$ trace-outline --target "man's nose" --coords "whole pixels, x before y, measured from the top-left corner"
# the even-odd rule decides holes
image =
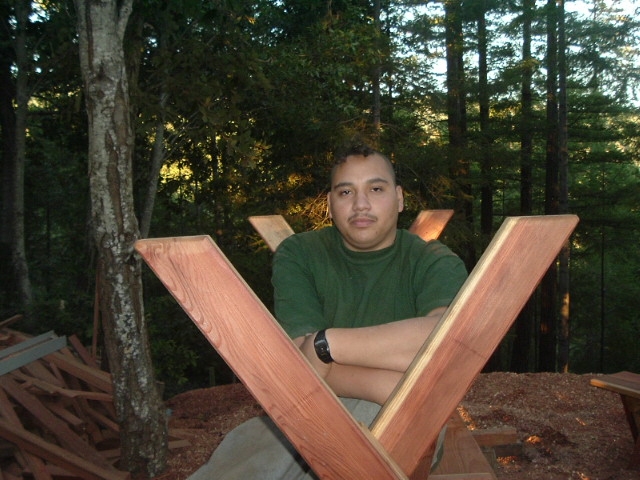
[[[368,210],[370,207],[370,203],[366,194],[367,193],[358,193],[355,197],[353,209],[358,211],[363,210]]]

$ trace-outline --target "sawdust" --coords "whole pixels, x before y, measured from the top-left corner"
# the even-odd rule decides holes
[[[511,427],[516,429],[523,447],[521,456],[498,457],[495,467],[498,478],[508,480],[542,479],[547,480],[579,479],[584,480],[625,480],[640,479],[640,472],[627,469],[633,447],[632,436],[618,395],[592,386],[588,382],[594,375],[542,373],[533,374],[487,373],[479,376],[461,403],[459,410],[472,429]],[[171,450],[168,469],[156,480],[183,480],[205,463],[226,433],[247,419],[264,412],[240,383],[184,392],[166,402],[171,411],[170,427],[188,432],[191,447]]]

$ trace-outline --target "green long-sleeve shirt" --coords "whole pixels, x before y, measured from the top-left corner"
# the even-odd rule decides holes
[[[463,263],[451,250],[439,241],[426,242],[405,230],[398,230],[394,245],[375,252],[354,252],[345,247],[338,231],[335,227],[293,235],[282,242],[274,257],[272,281],[274,288],[275,316],[292,339],[324,328],[369,326],[424,315],[436,308],[449,305],[466,279],[467,273]]]

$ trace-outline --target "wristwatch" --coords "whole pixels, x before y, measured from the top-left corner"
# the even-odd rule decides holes
[[[328,342],[326,338],[326,329],[321,329],[316,335],[314,339],[314,346],[317,357],[324,363],[328,364],[334,361],[331,355],[329,346]]]

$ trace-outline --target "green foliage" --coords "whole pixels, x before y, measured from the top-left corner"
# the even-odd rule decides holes
[[[459,186],[450,171],[443,64],[444,45],[442,4],[417,5],[413,2],[383,2],[380,22],[375,22],[373,4],[364,0],[296,1],[175,0],[160,2],[136,2],[126,46],[131,71],[136,139],[134,166],[137,210],[142,210],[149,185],[156,138],[160,141],[163,162],[151,225],[151,236],[210,234],[265,304],[271,307],[270,254],[246,220],[249,215],[282,213],[298,232],[328,223],[324,198],[332,153],[337,144],[357,133],[370,137],[395,163],[398,179],[406,191],[406,207],[399,224],[407,228],[422,208],[453,208]],[[638,105],[630,103],[637,81],[637,23],[634,18],[615,16],[600,2],[597,16],[568,15],[569,69],[570,209],[582,218],[572,241],[571,276],[572,305],[571,368],[576,371],[640,369],[638,364],[640,261],[637,250],[640,216]],[[28,258],[37,297],[33,330],[50,329],[91,339],[93,324],[94,271],[92,241],[88,236],[89,213],[86,126],[74,34],[75,24],[68,2],[44,2],[29,34],[29,45],[36,67],[31,76],[39,87],[30,104],[25,193]],[[471,242],[480,253],[489,239],[479,236],[480,189],[489,184],[493,190],[495,228],[520,210],[520,136],[524,128],[533,135],[533,213],[543,213],[545,176],[545,49],[544,12],[537,11],[533,24],[533,114],[522,119],[520,103],[523,66],[520,49],[522,30],[520,6],[488,3],[491,116],[489,143],[490,171],[479,168],[486,132],[480,130],[476,52],[477,12],[464,10],[466,86],[468,94],[466,145],[460,155],[471,164],[468,179],[474,208],[474,221],[456,216],[445,232],[444,241],[458,252]],[[145,269],[145,308],[156,370],[168,396],[183,389],[209,385],[211,368],[218,383],[232,381],[232,373],[153,275]],[[5,283],[0,301],[0,313],[12,316],[11,283]],[[381,131],[374,130],[374,84],[380,80]],[[11,9],[4,9],[5,22],[10,25]]]
[[[219,371],[216,376],[221,383],[229,383],[232,379],[232,374],[193,322],[189,319],[181,308],[152,274],[146,269],[145,282],[146,300],[145,309],[154,366],[157,380],[165,383],[164,396],[170,397],[184,390],[210,386],[210,368]]]
[[[77,335],[86,346],[91,343],[93,332],[93,326],[90,315],[78,316],[79,312],[91,312],[93,305],[93,295],[79,292],[73,295],[58,295],[60,296],[42,294],[38,295],[39,300],[33,308],[33,317],[38,319],[37,323],[29,325],[22,323],[16,324],[14,328],[22,330],[26,329],[33,334],[43,333],[52,330],[57,334],[66,336]]]
[[[590,142],[590,150],[582,150],[574,169],[575,175],[572,187],[573,203],[582,219],[575,239],[572,257],[572,317],[574,326],[572,332],[572,368],[579,372],[600,371],[611,372],[626,369],[639,369],[638,356],[630,353],[637,351],[640,325],[638,286],[640,277],[640,267],[635,249],[628,247],[640,241],[638,226],[638,212],[640,208],[640,176],[637,160],[632,165],[626,161],[627,155],[619,148],[607,143],[599,145]],[[609,122],[609,130],[615,130],[617,122]],[[636,126],[634,135],[637,139],[639,132]]]
[[[192,323],[179,306],[169,297],[165,295],[157,297],[150,297],[150,301],[145,304],[153,362],[158,380],[164,382],[168,389],[166,393],[174,393],[188,383],[187,372],[196,366],[198,358],[198,350],[202,345],[197,335],[197,329],[193,328]]]

